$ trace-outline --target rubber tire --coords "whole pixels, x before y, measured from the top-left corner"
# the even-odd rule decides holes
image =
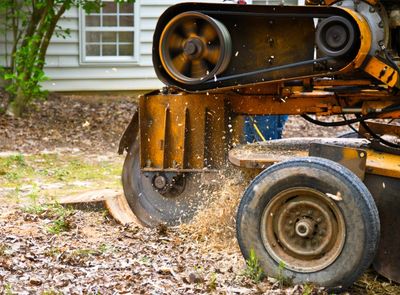
[[[348,169],[337,163],[327,159],[312,157],[298,158],[276,164],[265,170],[255,178],[246,190],[238,208],[237,219],[237,237],[241,251],[245,259],[249,258],[250,249],[254,249],[262,267],[267,275],[273,277],[283,276],[292,280],[294,284],[310,282],[320,286],[326,287],[333,292],[338,292],[350,286],[367,269],[374,259],[378,246],[380,231],[380,224],[377,207],[369,191],[357,176]],[[260,232],[260,223],[263,211],[271,199],[278,193],[288,188],[308,186],[325,193],[336,194],[338,190],[342,193],[343,201],[336,202],[345,220],[346,232],[346,239],[342,251],[333,263],[324,269],[309,273],[303,273],[286,269],[281,270],[278,263],[269,254],[263,244]]]
[[[131,209],[144,226],[153,227],[163,224],[169,226],[175,226],[188,221],[192,219],[200,205],[204,203],[198,194],[201,183],[200,179],[194,175],[187,179],[185,188],[182,194],[173,198],[164,197],[157,192],[152,190],[149,186],[145,187],[141,181],[141,177],[139,155],[139,144],[137,138],[129,149],[123,165],[122,178],[122,184],[125,196]],[[159,201],[158,207],[151,199]],[[149,197],[149,193],[154,194],[152,198]]]

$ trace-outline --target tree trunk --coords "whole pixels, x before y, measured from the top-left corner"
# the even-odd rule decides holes
[[[27,105],[27,104],[30,100],[30,97],[28,97],[23,93],[22,89],[19,88],[12,102],[8,104],[8,107],[7,112],[17,117],[20,117],[26,109]]]

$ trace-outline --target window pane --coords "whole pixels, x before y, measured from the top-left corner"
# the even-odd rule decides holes
[[[103,56],[116,56],[116,45],[103,45]]]
[[[100,46],[98,45],[86,45],[86,55],[89,56],[100,56]]]
[[[86,26],[100,26],[100,16],[96,15],[87,15],[86,18]]]
[[[103,26],[117,26],[117,16],[103,16]]]
[[[86,32],[86,42],[100,42],[100,33],[98,32]]]
[[[120,32],[119,35],[119,42],[127,42],[132,43],[133,41],[133,32]]]
[[[119,56],[133,56],[133,45],[131,44],[129,45],[120,45],[119,48]]]
[[[116,13],[117,11],[117,3],[113,2],[103,2],[103,13]]]
[[[103,32],[102,35],[102,42],[115,42],[118,40],[116,39],[117,33],[115,32]]]
[[[134,7],[133,3],[120,3],[120,8],[119,12],[122,13],[133,13],[133,7]]]
[[[132,15],[128,16],[120,16],[120,26],[128,26],[132,27],[134,24],[134,16]]]

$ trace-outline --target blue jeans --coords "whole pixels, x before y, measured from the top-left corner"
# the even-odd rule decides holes
[[[250,143],[258,141],[263,141],[262,137],[259,134],[253,124],[255,124],[265,140],[278,139],[282,138],[282,132],[285,124],[288,118],[288,115],[280,115],[262,116],[256,115],[258,116],[246,116],[245,121],[244,128],[245,140]]]

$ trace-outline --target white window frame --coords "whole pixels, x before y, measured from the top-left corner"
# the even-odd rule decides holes
[[[89,31],[103,32],[107,31],[116,32],[115,27],[101,27],[101,30],[91,29],[87,30],[85,22],[86,13],[83,8],[79,8],[79,46],[80,64],[85,65],[102,65],[107,64],[120,65],[124,65],[139,64],[139,47],[140,43],[139,39],[140,29],[140,15],[139,11],[140,7],[140,2],[141,1],[137,0],[133,3],[134,7],[134,25],[133,30],[134,34],[133,49],[133,56],[92,56],[86,57],[86,32]],[[124,31],[124,27],[120,27],[117,31]],[[129,26],[125,31],[131,31]]]

